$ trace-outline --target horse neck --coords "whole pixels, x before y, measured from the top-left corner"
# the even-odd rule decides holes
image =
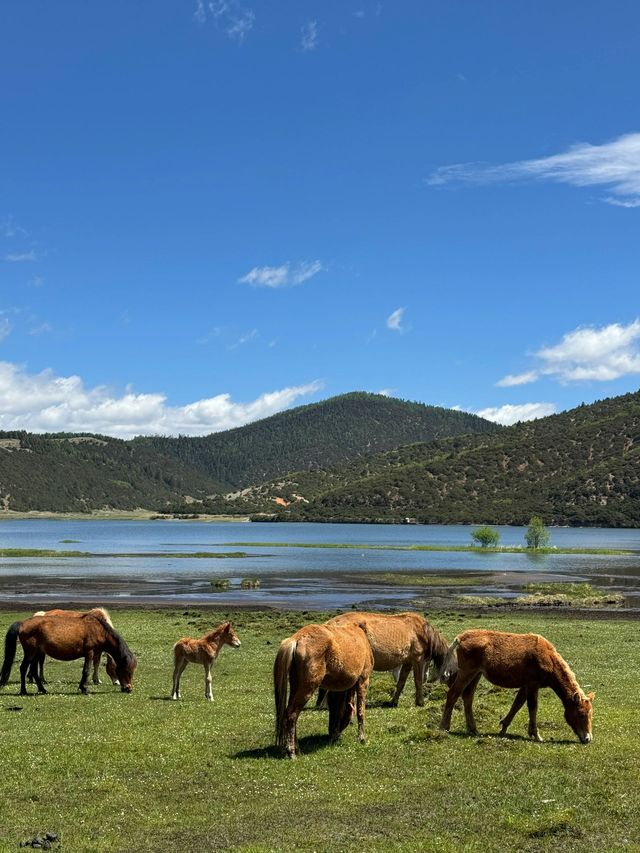
[[[217,653],[223,644],[224,642],[224,634],[223,630],[219,629],[215,629],[215,630],[206,635],[205,635],[204,639],[207,643],[215,648]]]
[[[112,628],[109,630],[103,627],[104,633],[104,649],[114,660],[117,666],[130,653],[122,637]]]
[[[556,652],[553,659],[552,672],[549,684],[551,688],[558,696],[565,707],[569,704],[573,696],[577,692],[583,693],[571,669],[561,656]]]
[[[428,627],[431,651],[431,656],[436,666],[440,667],[443,665],[446,654],[448,650],[448,644],[442,634],[430,625]]]

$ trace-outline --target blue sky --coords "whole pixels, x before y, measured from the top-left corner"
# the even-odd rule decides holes
[[[640,372],[639,237],[640,215],[640,119],[638,104],[640,6],[634,2],[370,2],[258,2],[254,0],[160,0],[136,3],[14,2],[2,4],[0,164],[0,429],[89,430],[126,437],[140,433],[201,434],[241,424],[287,407],[361,389],[476,412],[507,424],[637,389]]]

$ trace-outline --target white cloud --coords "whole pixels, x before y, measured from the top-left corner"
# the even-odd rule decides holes
[[[196,0],[196,4],[193,17],[198,24],[203,26],[209,19],[230,38],[242,43],[255,24],[255,14],[252,9],[244,7],[236,0]]]
[[[249,284],[256,287],[266,287],[274,289],[298,285],[313,277],[324,270],[322,263],[318,260],[310,262],[301,262],[293,266],[288,262],[279,266],[271,266],[255,267],[242,277],[238,279],[239,283]]]
[[[299,399],[319,391],[323,385],[319,381],[265,393],[247,403],[234,402],[227,392],[182,406],[175,407],[168,405],[165,395],[159,393],[137,394],[128,389],[119,397],[104,387],[86,388],[79,376],[58,377],[48,370],[38,374],[28,374],[24,368],[8,362],[0,362],[0,430],[24,429],[35,432],[86,431],[127,438],[137,435],[161,434],[166,435],[202,435],[243,425],[286,409]]]
[[[24,262],[33,262],[37,261],[37,256],[34,250],[31,250],[27,252],[17,253],[10,253],[5,256],[5,260],[11,262],[15,263]]]
[[[529,371],[524,373],[515,375],[508,375],[499,380],[496,385],[500,387],[509,387],[526,384],[536,381],[538,378],[538,371]]]
[[[302,26],[300,47],[303,52],[307,52],[315,50],[318,45],[318,24],[316,20],[311,20]]]
[[[391,313],[387,319],[386,324],[388,328],[394,331],[402,332],[406,330],[402,325],[404,313],[406,309],[404,307],[400,307]]]
[[[234,349],[247,343],[255,339],[259,336],[259,331],[256,329],[252,329],[252,330],[240,336],[235,342],[229,346],[229,349]]]
[[[544,347],[533,354],[539,365],[535,370],[514,376],[510,375],[503,377],[497,384],[504,387],[535,381],[545,375],[564,383],[583,381],[611,381],[621,377],[640,373],[640,317],[627,325],[615,323],[599,328],[580,327],[564,335],[560,343],[553,346]]]
[[[578,186],[600,186],[608,188],[611,195],[604,197],[605,202],[630,209],[640,206],[640,133],[632,133],[620,137],[614,141],[600,145],[585,143],[576,144],[564,152],[544,158],[527,160],[493,166],[480,163],[457,164],[440,168],[433,172],[427,180],[429,184],[436,185],[455,182],[474,183],[508,182],[525,179],[548,180]]]
[[[556,407],[554,403],[540,402],[538,403],[528,403],[516,405],[508,404],[498,407],[490,407],[475,411],[473,413],[488,420],[504,425],[511,425],[520,421],[528,421],[548,416],[556,413]]]

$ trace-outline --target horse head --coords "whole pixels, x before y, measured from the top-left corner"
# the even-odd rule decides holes
[[[585,696],[585,694],[578,690],[571,697],[565,708],[565,720],[583,744],[589,743],[593,740],[592,731],[592,720],[593,708],[592,704],[595,694],[592,692]]]
[[[133,688],[132,682],[133,678],[133,674],[137,666],[137,658],[132,654],[124,656],[116,667],[116,675],[121,687],[121,692],[131,693]]]
[[[233,630],[231,622],[229,621],[224,624],[222,633],[223,641],[232,647],[237,648],[241,646],[241,642],[240,640]]]

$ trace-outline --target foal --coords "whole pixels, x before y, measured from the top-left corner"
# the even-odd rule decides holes
[[[458,698],[462,695],[467,729],[472,734],[478,734],[472,710],[474,693],[482,674],[494,685],[507,688],[519,688],[510,710],[501,721],[500,735],[504,736],[517,711],[527,702],[529,713],[529,738],[542,742],[537,726],[538,689],[549,687],[558,695],[565,709],[565,720],[583,744],[592,741],[592,703],[595,693],[584,694],[570,668],[549,641],[537,634],[516,634],[480,629],[466,631],[456,637],[449,649],[443,668],[443,678],[447,677],[448,671],[457,654],[457,676],[448,691],[441,724],[442,729],[449,730],[453,708]]]
[[[209,701],[213,701],[211,668],[219,653],[222,646],[226,644],[234,648],[240,647],[241,643],[239,639],[232,629],[231,622],[227,621],[199,639],[183,637],[173,646],[175,663],[173,677],[173,690],[171,698],[175,700],[180,699],[180,678],[188,663],[199,663],[203,665],[205,670],[205,698]]]

